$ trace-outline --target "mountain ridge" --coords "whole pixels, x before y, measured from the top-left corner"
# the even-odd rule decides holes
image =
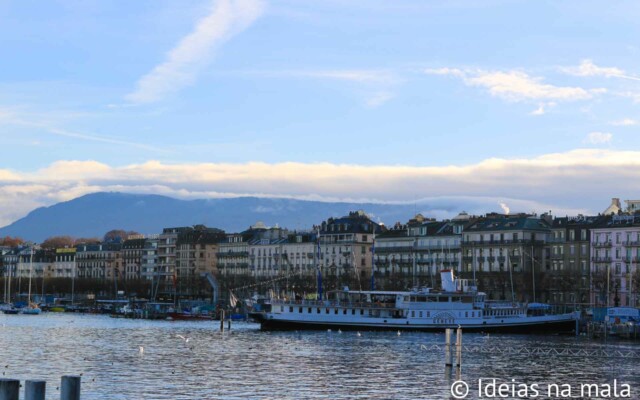
[[[228,232],[236,232],[244,230],[261,220],[268,226],[278,225],[290,229],[309,229],[330,217],[344,216],[350,211],[362,209],[376,219],[390,224],[399,221],[405,222],[414,215],[415,211],[413,204],[354,203],[350,202],[326,202],[278,198],[244,197],[184,200],[156,194],[139,194],[116,192],[98,192],[81,196],[74,199],[35,209],[25,216],[0,229],[0,236],[19,236],[26,240],[40,242],[51,236],[66,235],[77,237],[101,237],[110,229],[121,229],[137,231],[144,234],[160,233],[163,228],[201,224],[222,229]]]

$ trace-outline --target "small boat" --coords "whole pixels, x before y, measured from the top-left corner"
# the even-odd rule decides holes
[[[61,306],[54,306],[49,308],[49,312],[65,312],[65,307]]]
[[[37,315],[41,314],[42,311],[36,304],[32,304],[28,307],[26,307],[21,310],[21,313],[25,315]]]
[[[21,311],[19,309],[12,307],[5,307],[7,308],[3,308],[2,311],[4,314],[13,315],[17,314]]]

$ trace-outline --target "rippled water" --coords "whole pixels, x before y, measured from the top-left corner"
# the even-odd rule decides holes
[[[183,322],[112,319],[104,316],[50,313],[39,316],[0,315],[0,353],[4,377],[19,379],[43,379],[47,381],[47,398],[59,399],[59,377],[68,374],[82,374],[82,399],[356,399],[431,399],[450,398],[449,389],[450,381],[444,378],[444,355],[439,351],[425,351],[422,345],[443,344],[444,334],[412,332],[362,332],[360,337],[356,332],[260,332],[257,324],[235,323],[231,331],[219,333],[219,322]],[[472,390],[468,398],[476,398],[472,383],[483,377],[532,383],[612,383],[614,379],[632,385],[633,398],[640,398],[640,376],[636,371],[639,360],[506,355],[505,354],[464,354],[462,378],[471,384]],[[601,343],[568,337],[464,334],[464,343],[491,346],[530,346],[592,348],[605,346]],[[639,346],[629,343],[618,343],[615,348],[629,347],[640,350]],[[190,338],[188,342],[176,335]]]

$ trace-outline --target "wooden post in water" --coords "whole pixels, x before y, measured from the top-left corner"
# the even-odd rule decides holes
[[[20,380],[10,379],[6,379],[2,378],[4,379],[0,379],[0,400],[18,400],[19,398],[20,384]]]
[[[457,379],[460,379],[461,372],[462,358],[462,328],[458,326],[457,330],[456,343],[456,373]]]
[[[445,330],[445,378],[450,380],[451,376],[452,367],[451,346],[451,329],[447,328]]]
[[[231,315],[230,315],[228,320],[227,323],[227,328],[230,332],[231,328]]]
[[[224,310],[220,310],[220,331],[223,332],[224,332],[224,328],[225,312]]]
[[[38,380],[27,380],[25,383],[25,400],[45,400],[46,381]]]
[[[81,376],[63,376],[61,379],[61,400],[80,400],[81,380]]]

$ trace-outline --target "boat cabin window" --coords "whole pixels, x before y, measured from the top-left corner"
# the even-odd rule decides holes
[[[312,309],[310,306],[308,309],[308,313],[312,313]]]
[[[329,308],[326,308],[326,314],[329,314],[330,312]]]
[[[303,308],[301,307],[299,307],[299,313],[302,313],[303,312]]]
[[[362,309],[360,309],[360,315],[364,315],[364,310]]]
[[[293,308],[291,305],[289,308],[289,312],[293,312]]]
[[[343,309],[343,315],[346,315],[347,313],[347,309],[345,309],[347,308]]]
[[[334,314],[338,314],[338,310],[339,312],[338,308],[335,308],[334,310]]]
[[[355,315],[355,311],[357,310],[353,309],[350,311],[352,311],[352,315]]]
[[[320,308],[317,308],[317,314],[320,314],[321,312]]]

